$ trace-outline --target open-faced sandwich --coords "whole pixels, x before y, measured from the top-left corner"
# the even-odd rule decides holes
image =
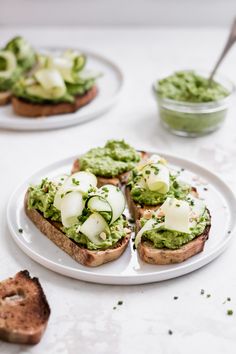
[[[74,259],[81,264],[94,267],[117,259],[125,250],[129,242],[131,231],[125,218],[122,214],[125,207],[125,199],[123,194],[119,188],[112,185],[106,185],[100,188],[96,188],[97,180],[96,176],[89,172],[82,171],[68,176],[61,176],[55,179],[44,178],[39,185],[31,186],[28,190],[25,197],[25,211],[27,215],[33,222],[37,228],[59,247],[70,255]]]
[[[72,172],[83,171],[88,171],[96,175],[98,180],[98,186],[101,186],[105,184],[112,184],[116,186],[120,186],[127,183],[128,177],[130,172],[134,169],[138,162],[146,156],[146,153],[142,152],[137,152],[134,148],[129,145],[123,140],[108,140],[104,147],[93,148],[76,160],[75,161],[72,168]]]
[[[0,105],[4,105],[10,102],[12,95],[12,89],[14,85],[19,78],[30,70],[35,65],[36,59],[35,51],[31,46],[24,38],[20,37],[16,37],[9,41],[4,48],[0,50]]]
[[[48,116],[75,112],[75,111],[91,102],[97,94],[98,90],[95,83],[100,74],[89,71],[85,69],[86,63],[86,56],[75,51],[68,50],[60,55],[54,56],[38,55],[38,66],[31,75],[20,79],[14,86],[14,96],[12,101],[14,111],[19,115],[27,117],[35,117]]]
[[[132,171],[129,178],[129,181],[126,187],[126,196],[129,209],[132,217],[136,220],[143,216],[145,211],[155,210],[169,197],[173,197],[179,199],[183,199],[190,193],[195,194],[197,190],[179,179],[179,175],[168,166],[167,161],[158,155],[152,155],[142,161]]]
[[[141,220],[136,221],[137,227],[137,232],[135,240],[135,245],[141,259],[145,262],[153,264],[163,264],[180,263],[200,252],[203,250],[205,243],[208,238],[211,225],[211,216],[204,202],[196,196],[189,194],[184,200],[180,200],[173,197],[168,197],[162,205],[157,210],[150,213],[146,213]]]

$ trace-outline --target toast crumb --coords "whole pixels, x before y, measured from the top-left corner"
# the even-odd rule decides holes
[[[11,92],[9,91],[2,91],[4,92],[0,92],[0,106],[3,106],[8,104],[9,103],[10,103],[12,96]]]

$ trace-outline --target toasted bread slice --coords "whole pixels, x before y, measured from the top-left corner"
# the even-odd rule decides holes
[[[97,176],[98,186],[99,187],[104,186],[102,185],[111,184],[120,187],[128,182],[129,174],[131,172],[127,171],[129,172],[125,172],[115,177],[107,177]],[[79,172],[80,170],[80,166],[79,159],[76,159],[73,164],[71,173]],[[148,153],[143,151],[140,151],[141,159],[144,159],[148,157]]]
[[[130,186],[126,186],[125,191],[127,203],[131,216],[135,219],[133,220],[137,220],[144,216],[144,213],[148,211],[153,211],[157,210],[160,206],[160,204],[154,205],[141,205],[133,200],[131,196]],[[196,197],[198,197],[198,195],[197,191],[195,187],[192,187],[191,192],[192,195]]]
[[[154,248],[151,242],[147,241],[141,241],[139,245],[137,250],[140,257],[143,261],[150,264],[163,265],[171,264],[176,263],[180,263],[197,254],[203,251],[205,243],[209,236],[211,225],[207,225],[203,233],[188,243],[179,248],[180,249],[173,250],[165,248],[161,249]],[[136,222],[136,230],[139,230],[141,228],[139,219]]]
[[[69,103],[65,102],[52,104],[47,104],[33,103],[19,98],[14,96],[12,99],[13,109],[15,113],[21,116],[32,118],[42,117],[63,114],[76,112],[80,108],[88,104],[97,96],[98,90],[96,86],[94,86],[83,95],[76,96],[74,103]]]
[[[2,91],[4,92],[0,92],[0,106],[3,106],[7,104],[11,101],[12,95],[10,91]]]
[[[44,218],[37,210],[28,208],[28,193],[26,193],[24,205],[26,214],[41,232],[46,236],[54,243],[65,252],[69,254],[74,260],[83,265],[93,267],[99,266],[106,263],[114,260],[120,257],[125,250],[128,245],[130,239],[131,231],[127,232],[126,236],[119,240],[114,246],[109,248],[105,250],[89,250],[85,248],[80,246],[74,241],[66,236],[61,230],[61,224],[56,222],[51,221]]]
[[[46,328],[50,314],[50,309],[42,288],[37,278],[31,278],[28,271],[24,270],[19,272],[12,278],[0,282],[0,339],[3,340],[14,343],[27,344],[37,344],[40,340]]]

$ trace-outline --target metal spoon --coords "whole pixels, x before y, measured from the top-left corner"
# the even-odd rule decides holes
[[[236,41],[236,18],[235,18],[231,27],[231,29],[227,40],[224,48],[218,60],[215,65],[215,66],[210,75],[208,80],[210,85],[216,72],[219,66],[228,52],[232,46]]]

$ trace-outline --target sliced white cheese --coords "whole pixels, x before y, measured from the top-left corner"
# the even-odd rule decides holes
[[[96,187],[97,183],[97,179],[95,175],[89,172],[84,171],[80,171],[73,174],[68,178],[63,186],[63,189],[67,191],[68,190],[78,190],[84,193],[87,192],[90,187]]]
[[[162,194],[166,194],[169,190],[170,186],[170,180],[169,171],[167,167],[161,164],[153,164],[151,165],[146,167],[143,171],[143,176],[145,176],[146,181],[148,188],[152,191],[156,191]]]
[[[103,232],[109,232],[109,227],[104,218],[98,213],[92,213],[88,218],[82,225],[80,229],[80,232],[87,236],[90,241],[97,245],[101,243],[102,239],[99,235]]]
[[[96,196],[91,197],[88,203],[88,207],[91,211],[95,211],[102,212],[100,211],[111,212],[112,210],[110,204],[104,199],[99,196],[98,196],[94,195]]]
[[[52,68],[57,69],[60,73],[65,82],[73,82],[72,72],[73,62],[71,59],[64,57],[52,57],[51,59],[50,57],[49,67]]]
[[[137,184],[140,188],[147,189],[147,184],[143,176],[141,176],[138,181]]]
[[[125,199],[123,194],[121,190],[115,186],[113,185],[104,185],[102,188],[104,191],[106,188],[107,192],[104,192],[108,195],[105,198],[111,207],[112,211],[112,218],[110,222],[111,224],[119,218],[122,214],[125,208]]]
[[[66,87],[63,79],[58,70],[54,69],[44,68],[39,70],[35,73],[35,77],[38,82],[47,93],[51,95],[52,98],[58,98],[63,96],[66,92]]]
[[[196,218],[199,218],[204,212],[206,208],[206,206],[205,202],[201,199],[195,197],[190,194],[187,197],[188,200],[190,205],[191,211],[192,216]]]
[[[89,189],[91,187],[96,187],[97,183],[97,179],[96,176],[89,172],[84,171],[80,171],[71,175],[71,176],[66,179],[62,186],[58,190],[55,196],[54,201],[54,205],[59,211],[61,208],[61,203],[64,195],[68,192],[74,191],[78,191],[82,193],[86,193]]]
[[[84,207],[85,202],[84,202],[82,194],[79,192],[75,191],[65,195],[62,199],[61,204],[61,217],[63,226],[68,227],[72,226],[77,222],[77,218],[81,215]]]
[[[164,212],[165,216],[165,229],[170,230],[186,233],[190,232],[189,228],[190,226],[189,218],[190,220],[190,207],[188,203],[188,202],[182,200],[178,200],[174,198],[167,198],[166,200],[160,208]]]
[[[153,218],[149,219],[141,229],[140,229],[135,238],[135,247],[137,248],[140,242],[141,242],[142,236],[145,231],[151,230],[155,228],[156,229],[160,228],[160,227],[164,226],[164,223],[159,223],[157,226],[157,220]]]

